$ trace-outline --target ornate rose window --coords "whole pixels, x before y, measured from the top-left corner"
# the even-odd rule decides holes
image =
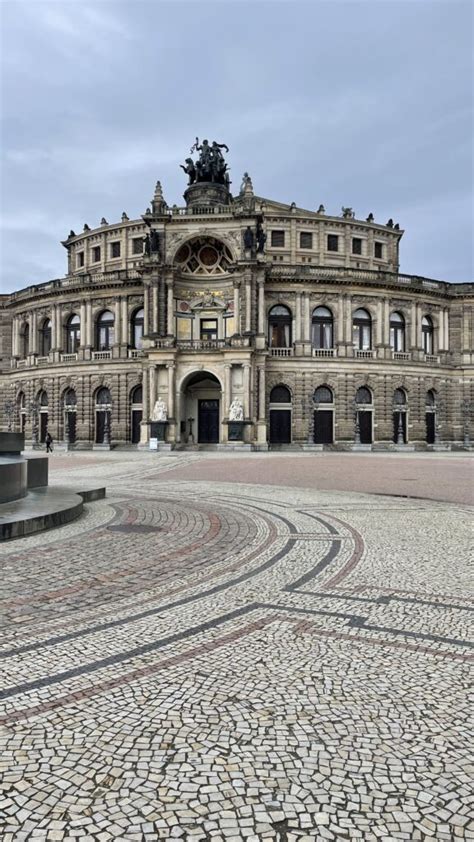
[[[183,274],[194,275],[220,275],[228,273],[233,260],[231,253],[227,246],[214,238],[203,237],[192,239],[180,247],[175,258],[176,263]]]

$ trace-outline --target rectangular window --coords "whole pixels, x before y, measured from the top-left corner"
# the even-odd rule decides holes
[[[313,236],[312,232],[300,232],[300,248],[308,249],[312,249],[313,245]]]
[[[327,237],[327,250],[330,251],[337,252],[338,250],[338,242],[339,238],[338,235],[329,234]]]
[[[282,230],[272,230],[271,233],[271,246],[280,247],[285,247],[285,232]]]
[[[352,238],[352,253],[357,255],[361,255],[362,253],[362,239],[360,238]]]
[[[118,241],[110,243],[110,250],[111,258],[119,258],[121,254],[121,243]]]
[[[137,237],[139,238],[133,238],[132,243],[132,253],[135,255],[144,253],[143,252],[143,241],[142,237]]]
[[[101,250],[100,246],[97,246],[92,248],[92,261],[95,263],[99,262],[101,258]]]
[[[375,242],[374,245],[374,257],[378,259],[382,259],[383,257],[383,244],[380,242]]]
[[[83,267],[85,262],[84,251],[82,251],[77,253],[77,267]]]
[[[200,336],[201,340],[217,340],[217,320],[207,320],[202,319],[200,323]]]

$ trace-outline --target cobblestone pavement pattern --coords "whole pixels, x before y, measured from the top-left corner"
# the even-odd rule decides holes
[[[458,504],[259,484],[230,482],[224,459],[220,478],[210,481],[173,479],[173,474],[206,461],[200,454],[155,455],[126,453],[57,455],[52,461],[52,482],[106,483],[108,499],[89,505],[79,522],[0,547],[2,570],[2,704],[1,803],[4,842],[26,840],[182,840],[186,842],[311,842],[326,840],[474,840],[469,740],[468,671],[472,652],[468,626],[474,602],[468,596],[470,511]],[[254,462],[262,478],[275,457],[269,455]]]

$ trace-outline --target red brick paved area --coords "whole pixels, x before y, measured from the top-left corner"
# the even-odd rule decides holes
[[[168,473],[167,478],[171,480],[195,480],[236,482],[308,488],[318,490],[334,490],[406,496],[464,504],[474,504],[474,462],[471,456],[458,456],[447,454],[410,455],[406,454],[381,455],[375,454],[274,454],[241,455],[234,457],[219,454],[177,469]]]

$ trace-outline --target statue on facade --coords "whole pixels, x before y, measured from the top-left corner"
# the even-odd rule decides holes
[[[231,404],[229,410],[229,421],[243,421],[244,419],[243,406],[242,402],[238,399],[234,399]]]
[[[366,221],[370,223],[374,222],[374,215],[371,211],[366,219]]]
[[[252,250],[254,245],[254,234],[250,226],[247,226],[246,230],[245,230],[243,235],[244,245],[245,250]]]
[[[240,195],[251,194],[253,195],[253,186],[251,178],[248,173],[249,172],[244,172],[240,189]]]
[[[343,218],[348,218],[352,219],[355,218],[355,214],[352,208],[350,207],[345,207],[343,206],[341,210],[342,210],[342,214]]]
[[[185,165],[179,165],[188,174],[188,186],[201,182],[210,182],[224,185],[229,187],[230,183],[228,168],[221,150],[224,148],[227,154],[230,148],[225,144],[220,144],[215,141],[210,144],[206,138],[200,143],[198,137],[190,150],[191,154],[195,151],[199,153],[199,158],[196,162],[191,158],[185,159]]]
[[[108,223],[106,219],[104,218],[106,217],[102,217],[101,222],[101,226],[104,225],[108,225]]]
[[[151,230],[149,238],[150,242],[150,253],[159,253],[159,238],[158,233],[155,229]]]
[[[256,237],[257,241],[257,252],[261,254],[264,252],[265,245],[266,239],[266,235],[260,222],[257,225]]]
[[[317,212],[319,214],[325,214],[325,208],[323,204],[320,204],[320,205]]]
[[[165,402],[160,398],[155,402],[151,418],[153,422],[159,421],[163,422],[168,420],[167,417],[167,408]]]
[[[391,218],[386,222],[387,227],[393,228],[394,227],[394,223],[392,218]]]
[[[149,256],[151,252],[150,237],[149,233],[148,233],[143,237],[143,241],[144,253],[148,256]]]

